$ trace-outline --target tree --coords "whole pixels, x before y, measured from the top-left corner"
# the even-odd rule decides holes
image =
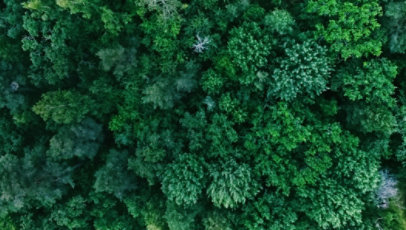
[[[296,223],[298,219],[298,214],[292,208],[292,204],[289,204],[285,197],[277,193],[267,193],[260,197],[254,202],[244,209],[243,219],[241,223],[244,227],[250,230],[256,229],[260,230],[271,229],[296,229]]]
[[[126,229],[133,230],[142,228],[138,224],[131,219],[131,216],[123,206],[117,199],[112,196],[105,193],[96,193],[93,191],[90,195],[90,199],[94,205],[90,211],[90,215],[93,221],[93,228],[97,230],[117,230]]]
[[[0,175],[1,179],[0,190],[2,194],[0,201],[1,211],[0,215],[2,216],[28,209],[32,207],[51,207],[57,200],[61,198],[68,188],[67,185],[74,186],[71,175],[74,168],[62,163],[53,162],[43,158],[44,149],[41,147],[36,147],[32,149],[25,149],[23,158],[11,154],[7,154],[0,157]]]
[[[400,229],[405,227],[404,213],[400,204],[405,198],[404,178],[406,161],[406,85],[403,80],[406,75],[405,48],[405,3],[400,0],[294,0],[290,1],[156,0],[124,1],[90,0],[3,0],[0,6],[0,228],[30,230],[88,229],[105,230],[228,230],[232,229],[265,230],[347,229],[351,230]],[[382,181],[380,173],[385,168],[391,172],[391,178]],[[396,190],[396,198],[389,197]]]
[[[336,90],[340,88],[343,90],[343,95],[352,101],[357,101],[361,100],[371,104],[375,103],[378,104],[380,103],[385,104],[389,107],[393,106],[395,102],[394,96],[395,88],[393,81],[397,74],[397,66],[393,63],[386,59],[372,59],[371,61],[367,61],[362,63],[357,61],[355,62],[351,62],[340,70],[333,82],[332,89]]]
[[[0,221],[0,227],[5,230],[14,230],[16,229],[12,222],[11,222],[10,218],[1,218]]]
[[[196,204],[202,193],[205,182],[204,162],[203,159],[199,158],[192,154],[185,154],[180,156],[178,160],[167,166],[162,182],[162,190],[169,200],[173,201],[175,204],[187,206],[191,205]]]
[[[231,230],[232,228],[232,226],[230,222],[227,218],[226,215],[220,212],[216,211],[211,211],[213,212],[208,212],[207,216],[203,219],[203,225],[205,226],[205,230]]]
[[[394,130],[395,122],[395,117],[392,111],[396,101],[393,96],[395,92],[395,88],[393,81],[397,74],[397,66],[386,59],[374,59],[368,62],[351,62],[346,66],[339,70],[338,73],[332,83],[332,89],[341,91],[344,96],[355,103],[348,103],[342,107],[348,112],[348,123],[354,127],[358,127],[358,130],[365,132],[381,132],[387,134],[391,134]]]
[[[278,59],[278,66],[274,71],[272,75],[273,81],[267,95],[271,95],[289,101],[300,95],[305,95],[311,98],[320,95],[323,91],[327,90],[327,84],[330,77],[330,73],[332,69],[331,64],[331,59],[327,56],[327,52],[326,48],[319,45],[313,41],[309,40],[299,44],[293,44],[285,49],[286,57]]]
[[[388,42],[389,50],[393,53],[405,53],[406,49],[406,20],[404,16],[406,13],[406,3],[401,1],[397,2],[398,1],[389,1],[385,6],[385,18],[384,23],[385,27],[388,31],[389,40]]]
[[[272,32],[276,32],[281,35],[288,34],[286,33],[291,33],[293,30],[293,26],[295,25],[295,21],[288,11],[284,10],[282,10],[276,9],[278,10],[274,10],[265,16],[264,20],[265,28],[269,28]]]
[[[197,227],[195,224],[195,218],[199,211],[200,210],[195,208],[193,209],[184,209],[180,207],[176,206],[176,204],[169,202],[168,202],[166,206],[166,209],[164,218],[166,219],[168,226],[169,230],[173,230],[177,229],[182,230],[193,229],[197,229]]]
[[[136,182],[135,178],[127,169],[127,152],[125,151],[110,150],[110,151],[106,158],[106,162],[104,166],[99,169],[95,174],[96,179],[94,185],[95,191],[99,193],[102,192],[110,193],[119,199],[122,199],[126,193],[133,191],[136,187]],[[127,170],[120,170],[124,168]]]
[[[120,45],[116,45],[116,47],[101,49],[96,54],[101,60],[101,66],[104,71],[108,71],[113,70],[113,72],[117,77],[121,77],[124,73],[128,72],[132,68],[134,68],[138,65],[134,57],[136,54],[136,49],[134,48],[126,50],[125,48]]]
[[[33,111],[38,115],[45,121],[51,120],[58,124],[69,124],[75,122],[79,122],[91,111],[90,107],[93,102],[88,96],[85,96],[76,91],[61,90],[59,91],[54,91],[48,92],[42,95],[40,100],[33,106]]]
[[[81,123],[69,126],[64,127],[59,129],[57,134],[50,139],[50,147],[47,153],[50,158],[55,159],[69,159],[75,157],[83,158],[86,157],[91,159],[99,152],[100,145],[103,140],[102,132],[102,128],[100,124],[96,123],[93,119],[87,118],[82,121]]]
[[[230,33],[230,38],[227,44],[228,52],[229,56],[232,57],[232,61],[235,66],[241,71],[243,75],[238,80],[241,84],[246,85],[252,83],[256,77],[255,73],[268,65],[268,58],[271,54],[272,46],[273,48],[273,41],[271,37],[265,34],[261,31],[261,27],[256,23],[252,22],[250,23],[245,23],[240,27],[233,29]]]
[[[342,186],[331,180],[325,179],[321,183],[318,188],[313,190],[309,189],[307,195],[303,198],[313,200],[311,207],[303,207],[307,216],[317,222],[319,227],[322,229],[335,229],[347,226],[356,226],[362,224],[362,216],[363,202],[359,197],[353,196],[354,191]]]
[[[69,229],[85,229],[90,227],[89,221],[89,217],[86,213],[86,209],[89,205],[87,200],[79,195],[73,197],[67,202],[63,205],[58,205],[52,212],[50,216],[50,220],[54,222],[60,227],[65,227]]]
[[[352,57],[361,58],[359,57],[372,55],[377,56],[381,54],[382,41],[379,31],[380,25],[377,18],[382,15],[382,8],[377,0],[366,1],[360,0],[355,1],[337,0],[330,0],[314,1],[308,1],[307,10],[325,18],[327,23],[322,24],[322,23],[316,25],[320,37],[321,37],[331,44],[331,49],[340,54],[345,59]]]
[[[23,137],[19,132],[16,125],[15,126],[9,116],[5,113],[0,113],[1,114],[0,123],[0,145],[2,146],[0,150],[0,156],[3,155],[10,153],[16,153],[22,150],[23,138]]]
[[[253,198],[259,191],[259,184],[255,180],[248,165],[244,164],[239,165],[235,160],[231,160],[227,162],[222,162],[218,165],[212,165],[216,167],[214,167],[210,170],[210,174],[211,182],[207,189],[207,193],[216,207],[235,208],[239,206],[244,204],[248,200]]]

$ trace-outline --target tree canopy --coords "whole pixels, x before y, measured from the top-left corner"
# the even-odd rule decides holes
[[[0,4],[0,229],[11,230],[139,230],[230,230],[237,229],[260,230],[351,229],[358,230],[406,230],[406,46],[406,0],[269,0],[148,0],[126,1],[91,0],[2,0]]]

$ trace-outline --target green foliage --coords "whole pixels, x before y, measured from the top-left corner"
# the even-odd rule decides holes
[[[121,203],[116,199],[103,193],[93,193],[89,195],[91,200],[94,204],[94,206],[89,213],[93,220],[93,228],[97,230],[119,230],[126,229],[131,230],[140,229],[140,226],[132,220],[128,212],[123,208]]]
[[[354,192],[347,188],[339,185],[334,181],[325,178],[323,182],[315,189],[310,189],[308,190],[305,198],[313,201],[311,207],[303,206],[306,210],[306,215],[315,220],[321,229],[336,229],[345,226],[355,226],[362,223],[362,215],[363,203],[360,198],[352,195]]]
[[[1,209],[0,216],[30,208],[34,205],[38,207],[44,206],[49,207],[53,205],[57,200],[61,198],[67,188],[66,185],[69,184],[73,186],[71,175],[73,168],[64,165],[59,163],[50,161],[42,157],[44,151],[40,146],[33,149],[25,149],[23,157],[19,157],[9,154],[2,155],[0,158],[0,177],[2,182],[0,186],[2,193],[0,200],[0,205]]]
[[[65,91],[56,91],[48,92],[42,95],[40,100],[33,106],[33,111],[38,115],[45,121],[51,120],[56,123],[61,124],[67,124],[80,121],[84,118],[86,114],[90,112],[90,107],[93,101],[87,96],[85,96],[76,91]]]
[[[350,104],[342,108],[347,114],[346,121],[350,128],[358,127],[358,131],[365,133],[377,132],[382,133],[386,135],[391,134],[395,131],[396,119],[390,107],[389,109],[386,105],[380,104],[373,104],[358,103],[354,104]]]
[[[376,189],[379,181],[378,171],[379,167],[379,163],[377,157],[370,153],[357,150],[358,140],[354,137],[347,134],[349,133],[343,133],[341,138],[336,143],[338,145],[334,151],[335,155],[334,157],[337,165],[329,171],[329,175],[323,178],[318,182],[317,186],[299,190],[300,204],[301,208],[307,216],[316,222],[321,229],[338,229],[347,226],[356,226],[360,228],[366,223],[365,218],[362,214],[365,208],[365,202],[371,201],[365,195],[370,194]],[[341,183],[340,180],[345,180],[345,183]],[[308,203],[308,207],[303,203]],[[304,200],[312,201],[311,203]]]
[[[382,8],[379,4],[378,0],[363,1],[363,0],[350,1],[342,0],[323,0],[319,1],[309,0],[307,7],[308,11],[319,15],[325,17],[327,23],[321,24],[317,24],[316,27],[321,37],[331,44],[331,49],[341,54],[344,59],[348,59],[350,57],[355,57],[359,58],[363,56],[373,55],[377,56],[381,54],[382,41],[379,39],[379,31],[380,25],[377,18],[382,15]]]
[[[96,155],[100,147],[100,143],[103,139],[102,133],[102,129],[101,125],[96,123],[93,119],[85,119],[80,123],[75,125],[69,126],[64,127],[59,129],[57,134],[50,139],[50,147],[47,153],[52,159],[69,159],[75,156],[81,158],[87,157],[92,158]]]
[[[392,95],[394,94],[395,88],[393,81],[397,74],[397,66],[386,59],[374,59],[370,61],[361,63],[359,62],[350,62],[350,64],[342,69],[337,75],[331,88],[336,90],[341,87],[345,96],[353,101],[362,100],[368,103],[375,104],[384,104],[389,107],[393,106],[395,101]]]
[[[195,217],[198,212],[198,210],[194,209],[195,210],[182,209],[178,207],[174,204],[172,203],[168,203],[167,206],[164,218],[166,219],[168,226],[169,230],[187,230],[192,229],[190,230],[196,229],[196,225],[194,225],[195,219]]]
[[[320,94],[327,89],[327,82],[330,77],[331,67],[331,61],[327,55],[327,50],[313,41],[306,41],[301,44],[293,44],[285,49],[286,56],[278,59],[278,67],[274,69],[272,76],[273,82],[267,94],[289,101],[295,99],[296,97],[305,95],[312,98]]]
[[[229,160],[231,161],[221,163],[214,168],[210,170],[210,177],[212,181],[208,187],[207,192],[213,203],[217,207],[231,208],[235,208],[244,203],[249,199],[251,199],[258,193],[259,189],[259,185],[256,181],[250,170],[249,166],[245,164],[239,164],[234,160]]]
[[[104,27],[107,32],[110,33],[115,36],[119,35],[120,32],[126,24],[128,24],[131,20],[131,15],[128,15],[124,13],[119,14],[114,12],[110,9],[106,7],[102,7],[101,10],[101,20],[104,24]]]
[[[227,117],[223,114],[214,114],[211,120],[211,124],[207,126],[208,139],[210,140],[211,144],[211,148],[208,149],[209,152],[207,154],[212,157],[215,157],[228,155],[232,148],[232,145],[238,141],[238,135],[236,131],[233,127],[234,126],[234,122],[227,119]]]
[[[97,52],[97,56],[101,59],[101,64],[104,71],[108,71],[113,70],[113,73],[117,76],[122,76],[125,72],[129,72],[133,68],[137,67],[137,63],[134,57],[136,55],[136,51],[133,47],[127,50],[123,47],[120,44],[115,47],[102,49]]]
[[[25,111],[29,108],[28,101],[29,101],[23,93],[24,89],[26,91],[27,81],[21,74],[22,63],[20,63],[0,61],[1,78],[0,79],[0,87],[1,91],[0,108],[5,108],[9,110],[14,119],[16,119],[17,115]]]
[[[207,141],[205,137],[204,129],[207,125],[207,120],[206,115],[204,111],[200,111],[193,115],[186,113],[182,119],[181,118],[180,122],[185,129],[185,133],[189,136],[188,145],[189,150],[193,152],[196,152],[204,150],[205,146],[207,146]]]
[[[89,220],[88,216],[85,215],[87,206],[87,202],[84,198],[79,195],[73,197],[67,202],[63,205],[60,205],[51,213],[50,218],[53,221],[59,226],[63,226],[69,229],[85,229],[90,227],[88,222]]]
[[[245,121],[247,116],[247,112],[245,111],[243,106],[241,106],[240,102],[236,99],[231,98],[230,94],[225,94],[220,98],[219,105],[219,109],[232,117],[232,120],[236,122],[237,123],[241,123]]]
[[[381,228],[391,230],[402,230],[406,229],[406,225],[405,214],[403,208],[396,202],[398,201],[392,201],[390,206],[388,209],[384,210],[380,210],[380,215],[383,217],[381,217],[376,221],[379,225]]]
[[[4,230],[15,230],[16,228],[11,221],[10,218],[0,218],[0,228]]]
[[[204,184],[204,179],[205,175],[204,170],[203,160],[198,158],[191,154],[185,154],[180,156],[178,160],[167,166],[162,182],[162,191],[167,195],[168,199],[174,201],[178,205],[189,205],[196,204],[198,200],[201,195]]]
[[[85,19],[76,15],[72,15],[57,5],[64,3],[60,1],[47,1],[35,0],[25,2],[22,5],[28,10],[22,15],[22,26],[25,30],[25,36],[21,39],[22,49],[28,52],[28,56],[30,61],[28,77],[31,82],[36,85],[59,85],[64,81],[69,81],[76,77],[76,64],[86,56],[87,48],[81,44],[90,33],[94,32],[95,27],[91,26],[84,28]],[[85,5],[83,9],[85,11],[90,7]]]
[[[392,111],[391,111],[396,102],[393,96],[395,92],[395,87],[393,81],[397,74],[397,69],[396,65],[386,59],[372,59],[371,61],[365,62],[351,62],[346,66],[339,70],[335,78],[332,83],[332,89],[342,91],[344,96],[355,103],[349,104],[346,109],[348,112],[348,121],[353,126],[357,126],[360,131],[367,132],[382,132],[386,134],[393,133],[396,121]]]
[[[56,4],[60,7],[64,9],[69,9],[70,13],[73,14],[79,13],[83,13],[83,17],[88,18],[90,18],[92,13],[91,11],[91,7],[92,7],[91,1],[79,0],[56,0]]]
[[[17,128],[6,114],[2,113],[0,113],[1,114],[0,123],[0,144],[2,147],[0,150],[0,155],[6,154],[9,153],[15,153],[19,151],[21,151],[21,146],[23,141],[23,137],[18,133]]]
[[[406,163],[406,118],[405,120],[406,114],[406,107],[404,106],[402,106],[399,110],[397,116],[398,132],[401,136],[401,141],[399,145],[398,145],[395,153],[396,155],[397,160],[403,164],[404,166]]]
[[[273,10],[273,11],[265,16],[264,20],[265,28],[269,28],[272,32],[276,32],[281,35],[288,34],[286,33],[291,33],[293,30],[293,26],[295,25],[295,21],[293,17],[285,10]]]
[[[208,230],[231,230],[232,228],[232,226],[230,222],[225,215],[219,212],[215,211],[211,212],[209,212],[207,216],[203,220],[203,225],[206,227],[203,229]]]
[[[146,5],[149,11],[156,11],[163,20],[167,20],[171,19],[177,15],[179,6],[180,8],[181,2],[177,0],[167,0],[169,1],[164,0],[150,1],[146,0],[142,0],[138,2],[141,5]]]
[[[0,229],[45,230],[71,229],[122,230],[229,230],[233,229],[266,230],[348,229],[352,230],[403,229],[405,221],[403,200],[391,199],[389,207],[377,206],[381,200],[380,172],[384,167],[400,178],[406,164],[406,120],[405,3],[399,0],[322,0],[292,1],[149,0],[129,1],[86,0],[3,0],[0,6]],[[403,179],[398,188],[403,195]]]
[[[227,45],[229,56],[231,56],[233,64],[244,73],[245,77],[237,80],[243,84],[250,84],[254,80],[256,71],[267,66],[268,62],[268,57],[271,53],[272,46],[273,46],[271,37],[263,33],[260,26],[256,23],[246,23],[239,27],[234,29],[230,31],[230,38]]]
[[[256,163],[255,168],[257,173],[265,178],[265,182],[267,186],[275,186],[285,194],[289,194],[292,185],[299,186],[303,186],[307,184],[314,184],[320,175],[324,174],[327,169],[331,167],[331,159],[328,155],[331,150],[330,143],[326,140],[336,141],[341,131],[338,125],[334,124],[322,126],[321,124],[316,124],[317,129],[312,130],[311,126],[304,124],[304,118],[297,113],[285,103],[280,103],[275,106],[270,108],[270,111],[261,109],[254,115],[253,126],[250,133],[248,133],[244,145],[247,150],[253,155]],[[322,134],[326,129],[329,133]]]
[[[187,94],[193,91],[196,85],[196,80],[194,79],[198,66],[191,62],[185,64],[183,71],[180,71],[177,78],[165,77],[162,76],[155,79],[156,81],[152,84],[146,87],[143,91],[144,96],[142,98],[142,102],[145,104],[152,104],[154,108],[169,109],[173,107],[177,101]]]
[[[94,184],[94,188],[96,192],[104,192],[112,194],[121,200],[127,192],[133,191],[136,187],[135,177],[128,172],[127,167],[127,160],[128,152],[124,151],[111,150],[107,156],[105,165],[96,171],[95,175],[96,179]],[[121,170],[124,168],[126,170]]]
[[[144,93],[145,95],[142,99],[145,104],[149,103],[153,104],[154,108],[158,108],[167,109],[172,108],[174,105],[174,101],[176,96],[171,89],[170,82],[167,80],[162,79],[162,80],[157,82],[152,85],[145,88]]]
[[[298,218],[297,214],[292,209],[283,196],[281,196],[276,193],[274,194],[265,194],[259,198],[244,210],[243,218],[245,218],[241,221],[246,229],[252,230],[279,229],[289,229],[291,230],[296,229],[295,224]]]
[[[406,49],[406,19],[404,16],[406,13],[406,1],[389,1],[385,7],[385,19],[384,23],[385,27],[388,31],[389,40],[388,43],[389,48],[392,53],[405,53]]]
[[[222,87],[224,84],[224,77],[221,76],[221,74],[215,72],[214,70],[210,69],[204,73],[202,77],[202,88],[207,92],[210,94],[214,94],[220,92]]]

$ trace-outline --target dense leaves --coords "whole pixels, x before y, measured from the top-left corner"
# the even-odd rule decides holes
[[[384,24],[388,32],[388,45],[391,52],[396,53],[405,53],[406,49],[406,20],[404,16],[406,13],[406,1],[391,1],[387,3],[385,13],[385,19]]]
[[[359,0],[354,1],[338,0],[326,0],[316,1],[310,0],[308,4],[308,10],[326,18],[328,23],[324,24],[321,23],[316,25],[316,27],[321,36],[329,43],[331,43],[331,49],[341,54],[344,59],[351,57],[356,57],[367,56],[371,54],[376,56],[381,53],[382,42],[378,30],[380,27],[377,17],[382,16],[382,8],[379,4],[378,0],[371,0],[367,1]]]
[[[41,100],[33,106],[33,111],[41,117],[45,121],[51,120],[56,123],[63,124],[68,124],[74,122],[80,122],[89,111],[92,101],[86,96],[74,91],[53,91],[42,95]]]
[[[347,229],[352,230],[385,229],[396,230],[405,229],[406,127],[406,2],[402,0],[313,0],[299,1],[227,0],[149,0],[127,1],[89,0],[5,0],[0,3],[0,229],[13,230],[89,230],[230,230],[235,229],[264,230]]]
[[[162,190],[167,196],[169,200],[173,200],[176,204],[181,205],[187,205],[196,204],[196,203],[202,192],[204,185],[204,179],[205,175],[202,160],[198,159],[194,159],[196,156],[187,154],[185,155],[181,155],[179,159],[170,165],[169,165],[164,177],[162,181]]]
[[[306,96],[313,98],[327,89],[327,83],[330,76],[331,68],[331,62],[327,56],[327,51],[325,48],[310,40],[302,43],[304,44],[293,44],[285,49],[286,56],[281,57],[279,58],[277,68],[274,69],[272,76],[274,82],[267,93],[285,100],[292,100],[299,96]]]

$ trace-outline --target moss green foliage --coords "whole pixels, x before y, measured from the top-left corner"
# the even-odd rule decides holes
[[[126,1],[91,0],[2,0],[0,4],[0,230],[90,230],[232,230],[237,229],[260,230],[305,230],[310,229],[333,230],[406,229],[404,172],[406,164],[406,9],[405,0],[307,0],[303,1],[261,0],[148,0]],[[390,187],[381,174],[393,175]]]

